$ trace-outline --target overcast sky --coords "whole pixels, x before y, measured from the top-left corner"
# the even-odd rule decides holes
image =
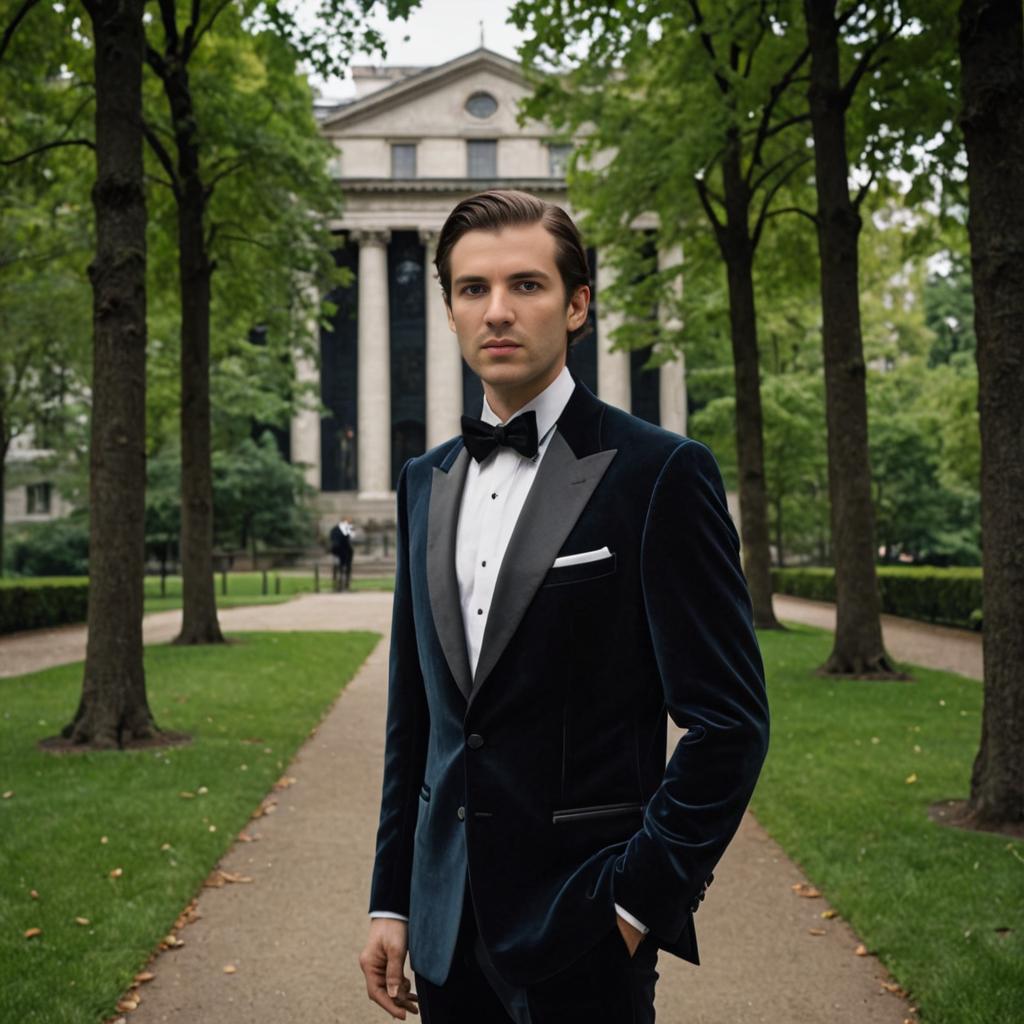
[[[381,29],[388,46],[386,64],[434,66],[441,64],[480,46],[481,20],[486,48],[512,58],[516,57],[516,48],[523,35],[506,21],[512,0],[423,0],[407,21],[388,22],[383,16],[375,19],[376,26]],[[334,79],[324,82],[312,79],[326,98],[341,98],[355,95],[351,79]],[[358,64],[380,63],[379,56],[366,56],[353,61]]]

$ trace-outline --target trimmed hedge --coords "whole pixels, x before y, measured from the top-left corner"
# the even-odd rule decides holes
[[[982,570],[978,568],[945,568],[909,566],[878,566],[877,573],[883,612],[914,619],[976,630],[982,629]],[[802,568],[772,569],[773,592],[819,601],[835,602],[834,570],[830,568]]]
[[[0,586],[0,634],[87,621],[88,582],[56,582],[36,583],[30,579]]]

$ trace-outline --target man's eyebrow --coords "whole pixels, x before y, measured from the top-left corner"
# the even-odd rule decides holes
[[[538,269],[530,269],[516,272],[508,276],[508,280],[512,281],[526,279],[537,279],[550,280],[550,275],[543,271]],[[452,283],[456,285],[467,284],[486,283],[488,279],[480,275],[467,274],[458,276]]]

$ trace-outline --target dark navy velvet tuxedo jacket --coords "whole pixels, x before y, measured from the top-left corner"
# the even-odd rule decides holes
[[[768,718],[762,663],[752,623],[750,603],[718,468],[707,448],[604,404],[578,381],[544,455],[501,564],[475,676],[470,674],[455,567],[455,541],[461,494],[470,457],[458,437],[405,464],[398,484],[398,540],[383,794],[370,908],[409,915],[409,954],[414,970],[438,985],[447,977],[459,926],[467,876],[481,936],[499,972],[514,984],[529,984],[561,970],[616,927],[615,902],[646,923],[659,947],[697,963],[697,946],[689,906],[739,825],[767,750]],[[552,568],[557,556],[606,548],[612,557]],[[666,765],[666,713],[686,731]]]

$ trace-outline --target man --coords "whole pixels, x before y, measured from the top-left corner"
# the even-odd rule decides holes
[[[333,526],[329,534],[329,541],[331,550],[336,559],[335,570],[335,591],[349,590],[350,585],[353,550],[352,542],[353,526],[347,518],[343,517],[338,523]]]
[[[585,329],[590,293],[585,254],[575,227],[562,210],[523,193],[493,190],[460,202],[440,233],[436,264],[450,322],[465,360],[484,382],[483,420],[463,419],[463,434],[406,463],[398,483],[398,536],[383,796],[372,885],[370,937],[360,960],[370,998],[401,1020],[418,1005],[427,1024],[594,1024],[652,1020],[658,949],[698,962],[691,910],[742,817],[766,752],[768,721],[762,667],[734,530],[715,461],[706,448],[602,403],[566,370],[567,348]],[[686,731],[665,767],[666,713]],[[403,971],[408,947],[418,995]]]

